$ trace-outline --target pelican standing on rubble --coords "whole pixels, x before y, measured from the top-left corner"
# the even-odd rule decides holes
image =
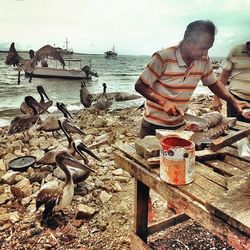
[[[40,103],[39,101],[40,106],[36,107],[38,111],[39,114],[41,114],[45,112],[53,103],[53,101],[49,99],[49,98],[46,93],[43,87],[41,86],[37,86],[37,92],[39,93],[40,97]],[[32,109],[24,102],[23,102],[20,107],[21,112],[25,114],[32,112]],[[46,103],[44,97],[44,96],[46,97],[48,101]],[[42,110],[40,107],[41,105],[43,108]]]
[[[73,157],[73,156],[66,151],[59,151],[55,158],[57,164],[62,170],[65,174],[65,183],[62,189],[58,188],[47,188],[41,189],[36,198],[36,210],[44,204],[45,208],[42,215],[42,219],[41,224],[47,223],[50,218],[52,214],[58,211],[62,211],[63,208],[65,208],[71,204],[74,194],[74,185],[72,177],[68,167],[69,166],[90,172],[93,170]]]
[[[64,122],[64,126],[67,131],[80,134],[81,135],[86,135],[83,130],[82,130],[78,127],[70,122],[69,118],[73,119],[72,115],[69,112],[65,105],[61,102],[57,102],[56,105],[59,111],[60,110],[62,112],[65,118]],[[45,119],[40,125],[37,129],[37,131],[52,132],[52,133],[54,137],[54,132],[60,133],[59,132],[60,128],[58,120],[61,118],[53,115]]]
[[[68,125],[69,121],[64,117],[61,117],[58,121],[60,127],[66,136],[68,141],[68,145],[67,148],[62,149],[65,151],[65,150],[70,154],[74,156],[75,156],[75,154],[81,152],[79,151],[84,151],[89,154],[93,157],[98,160],[100,160],[91,150],[87,148],[85,144],[79,139],[74,141],[73,140],[69,133],[66,131],[65,127],[66,125],[65,124],[66,122]],[[59,151],[55,149],[48,152],[40,159],[36,162],[39,164],[48,165],[55,165],[56,163],[55,158],[58,152]],[[80,154],[80,155],[84,160],[87,164],[86,157],[84,154]],[[77,142],[77,146],[78,150],[77,151],[75,150],[76,146],[74,146]],[[71,125],[72,127],[75,125]]]
[[[43,108],[32,96],[26,96],[25,98],[25,102],[27,105],[29,107],[33,110],[32,114],[27,114],[21,115],[16,117],[11,121],[10,126],[8,130],[7,135],[9,135],[20,132],[23,132],[30,129],[31,127],[39,121],[39,114],[37,110],[37,107]]]

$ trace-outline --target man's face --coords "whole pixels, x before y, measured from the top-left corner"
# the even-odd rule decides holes
[[[208,54],[208,50],[212,47],[214,42],[214,38],[209,34],[207,33],[205,33],[201,35],[198,41],[198,42],[195,43],[191,41],[189,41],[188,45],[189,51],[189,55],[190,59],[194,60],[198,60],[202,58],[202,57],[207,55]]]

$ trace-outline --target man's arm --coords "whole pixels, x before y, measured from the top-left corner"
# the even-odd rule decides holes
[[[145,83],[139,78],[136,83],[135,86],[135,90],[147,99],[162,106],[163,110],[166,112],[170,115],[176,115],[181,114],[179,115],[184,115],[184,113],[182,109],[176,105],[177,104],[173,102],[155,92],[152,88]]]
[[[218,79],[218,81],[220,81],[225,87],[231,74],[231,71],[227,71],[223,69]],[[220,99],[216,94],[213,99],[213,106],[217,111],[221,111],[222,107],[222,103]]]
[[[246,102],[240,102],[235,98],[233,97],[225,86],[224,84],[219,81],[216,82],[216,83],[210,86],[209,87],[210,90],[218,97],[230,103],[235,109],[238,113],[242,113],[242,108],[245,107],[250,107],[250,104]]]

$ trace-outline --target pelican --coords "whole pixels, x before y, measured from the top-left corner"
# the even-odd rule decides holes
[[[72,155],[75,156],[76,152],[78,153],[81,151],[84,151],[92,156],[98,160],[100,160],[92,151],[88,149],[84,143],[79,139],[74,141],[73,140],[69,133],[67,131],[65,127],[65,123],[68,123],[68,120],[64,117],[60,118],[59,118],[58,122],[60,127],[66,136],[68,141],[68,145],[66,149],[64,149]],[[55,157],[58,151],[59,150],[52,150],[48,152],[42,157],[42,158],[37,161],[38,164],[50,165],[54,165],[56,164]],[[80,155],[84,160],[86,164],[88,163],[84,154],[80,154]],[[76,151],[75,148],[77,148],[73,145],[77,144],[78,150]]]
[[[14,67],[18,67],[18,70],[30,71],[32,72],[36,66],[38,62],[44,59],[49,57],[53,57],[55,59],[60,61],[64,68],[65,64],[65,63],[61,55],[57,50],[57,49],[53,47],[50,45],[46,45],[40,48],[35,54],[33,58],[29,59],[25,59],[20,56],[19,55],[16,50],[14,42],[12,42],[5,62],[8,65],[13,65]]]
[[[95,104],[92,105],[96,108],[94,109],[96,109],[100,111],[102,110],[107,111],[110,107],[112,104],[112,100],[113,100],[110,95],[107,94],[106,91],[107,88],[106,83],[103,83],[103,93],[100,94],[96,96],[93,100],[94,102],[95,100]]]
[[[43,87],[41,86],[37,86],[37,90],[40,96],[40,100],[39,104],[44,108],[42,110],[38,105],[37,109],[39,114],[41,114],[47,110],[53,103],[53,101],[49,99],[49,98],[46,93]],[[21,112],[25,114],[27,113],[31,113],[32,111],[25,102],[23,102],[20,107]],[[46,103],[44,97],[44,96],[46,97],[48,101]]]
[[[112,103],[112,101],[116,101],[117,102],[131,100],[142,98],[142,96],[134,94],[130,94],[125,92],[111,92],[107,93],[106,91],[107,87],[106,83],[103,83],[103,93],[99,94],[93,94],[89,93],[89,92],[85,83],[86,82],[81,82],[80,97],[81,102],[85,108],[89,108],[94,102],[98,103],[96,107],[95,104],[92,105],[101,110],[105,110],[107,106],[110,107]],[[100,103],[107,103],[105,104],[100,104]]]
[[[32,110],[32,114],[26,114],[19,116],[16,117],[11,121],[10,126],[8,130],[7,135],[10,135],[16,133],[25,131],[29,129],[35,124],[39,121],[39,114],[37,110],[37,107],[43,108],[32,96],[26,96],[25,98],[25,102]]]
[[[69,112],[65,105],[61,102],[57,102],[56,105],[59,111],[60,110],[63,114],[65,118],[66,118],[64,122],[64,126],[67,131],[80,134],[81,135],[86,135],[85,132],[75,125],[74,125],[70,122],[69,118],[73,119],[72,115]],[[52,132],[52,133],[54,137],[54,132],[60,133],[58,131],[61,129],[59,125],[58,120],[61,117],[54,116],[50,116],[43,121],[37,129],[37,131]]]
[[[55,158],[57,164],[62,170],[65,174],[65,182],[63,188],[55,187],[41,189],[38,194],[36,198],[36,207],[37,211],[43,204],[45,208],[42,215],[42,219],[41,224],[48,221],[53,213],[55,213],[67,207],[71,204],[74,194],[74,185],[72,177],[70,172],[68,168],[69,166],[80,169],[89,173],[94,171],[86,165],[82,163],[76,159],[66,151],[59,151]]]

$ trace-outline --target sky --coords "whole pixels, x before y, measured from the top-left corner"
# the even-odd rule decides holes
[[[65,48],[65,41],[67,36],[69,42],[69,46],[74,52],[102,54],[114,46],[118,54],[129,55],[151,55],[157,50],[178,44],[182,40],[185,29],[190,22],[201,19],[208,19],[215,23],[218,30],[214,45],[209,51],[209,56],[226,56],[233,45],[250,41],[250,0],[145,0],[1,0],[0,29],[0,50],[8,50],[11,42],[15,42],[16,50],[27,50],[32,49],[36,50],[47,44]]]

